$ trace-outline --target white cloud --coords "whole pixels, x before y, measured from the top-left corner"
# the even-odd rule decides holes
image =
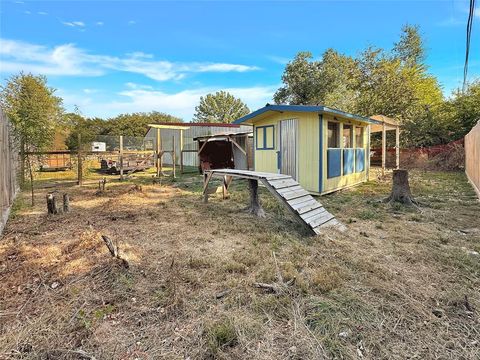
[[[75,27],[85,27],[85,23],[81,21],[72,21],[70,22],[62,21],[62,24],[66,25],[64,26]]]
[[[136,24],[136,21],[132,20],[130,20],[129,22],[128,20],[128,25],[132,25]]]
[[[39,15],[43,15],[44,16],[49,14],[46,12],[40,11],[36,13]]]
[[[122,57],[118,57],[107,55],[92,54],[71,44],[60,45],[53,48],[14,40],[0,39],[0,55],[2,55],[2,72],[9,72],[27,71],[49,75],[69,75],[98,76],[113,71],[120,71],[140,74],[157,81],[178,80],[191,73],[215,72],[242,72],[258,70],[258,67],[237,64],[217,63],[203,63],[199,62],[189,63],[180,63],[154,60],[153,55],[140,52],[134,52]]]
[[[94,24],[98,26],[103,26],[104,24],[104,22],[100,21],[99,21]]]
[[[76,104],[86,116],[92,116],[111,117],[121,113],[146,111],[145,112],[154,110],[168,113],[182,118],[186,121],[190,121],[201,96],[221,90],[227,91],[240,98],[249,106],[252,111],[264,106],[267,102],[271,101],[273,95],[278,86],[260,86],[245,88],[215,88],[211,87],[186,90],[174,93],[168,93],[163,91],[150,89],[151,87],[130,83],[126,83],[127,89],[118,92],[119,98],[115,100],[102,102],[92,98],[62,92],[58,93],[64,98],[64,103],[68,108],[72,108]]]
[[[92,89],[86,88],[82,90],[84,91],[83,92],[86,94],[90,94],[97,93],[101,90],[96,89]]]
[[[28,11],[24,11],[25,14],[30,15],[31,13],[31,12],[27,10]]]

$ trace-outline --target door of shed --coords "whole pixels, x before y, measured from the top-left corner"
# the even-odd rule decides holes
[[[297,151],[296,147],[297,143],[297,119],[291,119],[287,120],[280,120],[280,173],[291,176],[295,179],[297,179]]]

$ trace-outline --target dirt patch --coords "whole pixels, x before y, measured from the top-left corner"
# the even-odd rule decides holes
[[[319,200],[349,228],[345,234],[332,231],[316,237],[306,237],[303,229],[274,198],[261,189],[261,198],[268,218],[259,220],[243,212],[249,196],[243,181],[235,181],[231,189],[231,199],[224,201],[213,196],[207,205],[201,202],[201,178],[194,177],[164,185],[121,183],[112,185],[99,197],[96,185],[69,188],[72,212],[48,218],[42,202],[46,193],[39,191],[37,208],[20,208],[8,224],[0,246],[0,358],[23,359],[216,359],[423,358],[474,358],[479,354],[480,264],[480,206],[462,173],[412,172],[410,180],[413,195],[420,204],[421,210],[383,204],[379,201],[390,193],[390,179],[382,179],[323,197]],[[121,256],[129,262],[131,268],[125,269],[112,259],[101,238],[102,233],[118,242]],[[256,282],[273,283],[280,277],[289,285],[279,293],[270,293],[252,286]]]

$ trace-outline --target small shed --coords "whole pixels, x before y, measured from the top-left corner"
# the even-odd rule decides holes
[[[253,167],[253,135],[252,131],[235,133],[221,133],[196,137],[194,140],[198,142],[198,147],[199,169],[202,173],[207,170],[218,169],[231,169],[248,170]]]
[[[182,158],[183,165],[195,167],[199,166],[197,142],[194,138],[207,135],[211,135],[221,133],[235,133],[251,131],[251,125],[246,125],[219,123],[169,123],[153,124],[149,125],[149,129],[145,136],[145,141],[152,144],[152,148],[156,149],[157,125],[162,127],[160,138],[161,148],[165,150],[172,150],[173,142],[175,143],[175,152],[177,155],[176,163],[180,165],[180,155]],[[166,154],[163,160],[165,164],[172,164],[172,159],[170,154]],[[184,129],[179,129],[184,127]]]
[[[302,187],[314,194],[324,194],[363,182],[367,180],[370,167],[369,158],[370,132],[370,125],[382,123],[379,121],[323,106],[285,105],[268,105],[251,113],[235,121],[236,124],[250,124],[254,126],[254,170],[260,172],[279,173],[292,176]]]

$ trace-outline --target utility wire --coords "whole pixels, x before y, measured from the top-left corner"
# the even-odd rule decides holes
[[[468,68],[468,62],[469,58],[470,46],[471,35],[473,23],[475,8],[475,0],[470,0],[469,16],[468,17],[467,26],[466,33],[467,31],[466,42],[466,48],[465,59],[464,70],[463,87],[463,91],[467,90],[466,89],[467,82]]]

